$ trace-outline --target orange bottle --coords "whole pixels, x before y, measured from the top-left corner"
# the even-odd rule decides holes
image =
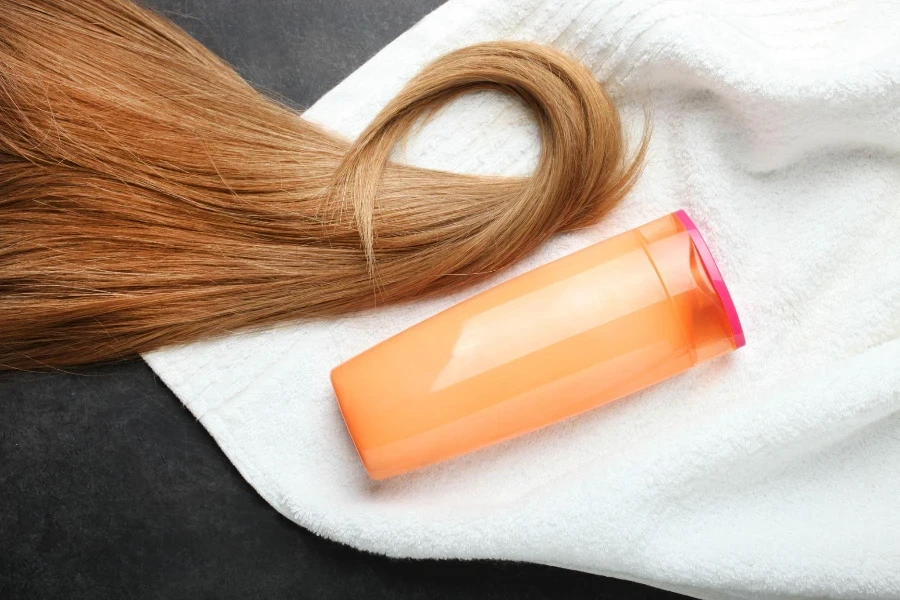
[[[367,472],[374,479],[383,479],[459,455],[545,426],[630,394],[744,345],[744,337],[734,305],[706,244],[686,213],[679,211],[535,269],[466,300],[394,336],[335,368],[330,375],[345,421]]]

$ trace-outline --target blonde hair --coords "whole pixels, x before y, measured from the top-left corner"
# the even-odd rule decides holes
[[[491,42],[453,51],[424,67],[353,142],[342,140],[253,89],[223,62],[172,23],[126,0],[0,0],[0,368],[62,367],[113,360],[175,344],[295,319],[332,316],[444,291],[490,274],[520,259],[553,234],[593,223],[623,197],[636,177],[647,138],[630,157],[616,106],[587,69],[553,49],[523,42]],[[530,177],[488,177],[430,170],[389,162],[389,153],[417,121],[463,93],[494,88],[516,96],[530,109],[539,126],[543,152]]]

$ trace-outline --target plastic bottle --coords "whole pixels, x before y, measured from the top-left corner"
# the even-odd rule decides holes
[[[689,217],[681,210],[514,278],[458,304],[390,338],[333,369],[331,378],[346,424],[370,478],[384,479],[514,437],[610,402],[743,346],[744,336],[734,305],[705,242]]]

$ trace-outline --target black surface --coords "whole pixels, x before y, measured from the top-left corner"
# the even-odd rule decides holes
[[[19,373],[0,375],[0,599],[37,598],[323,598],[676,598],[681,597],[636,584],[541,566],[484,561],[403,561],[371,555],[322,539],[294,525],[266,504],[238,474],[209,436],[141,360],[86,371],[81,375]],[[404,0],[154,0],[148,4],[162,10],[232,64],[250,81],[303,107],[313,101],[440,2]]]

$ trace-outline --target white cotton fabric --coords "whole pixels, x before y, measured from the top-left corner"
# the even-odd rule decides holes
[[[477,291],[370,312],[361,316],[276,328],[149,354],[145,359],[207,429],[254,488],[284,515],[317,534],[391,556],[511,559],[543,563],[639,581],[703,598],[900,598],[900,140],[900,7],[897,3],[831,0],[734,2],[674,0],[452,0],[395,41],[318,102],[305,116],[352,138],[425,62],[451,49],[483,40],[518,39],[548,43],[584,61],[615,93],[635,139],[640,134],[644,106],[651,109],[653,132],[646,169],[635,191],[605,221],[586,231],[558,237],[521,263],[479,289],[682,207],[696,220],[720,265],[744,324],[748,346],[636,395],[533,434],[409,475],[374,484],[366,477],[339,414],[327,374],[337,363]],[[528,173],[539,151],[535,127],[519,105],[494,93],[479,93],[456,102],[420,133],[400,158],[417,164],[467,172]]]

